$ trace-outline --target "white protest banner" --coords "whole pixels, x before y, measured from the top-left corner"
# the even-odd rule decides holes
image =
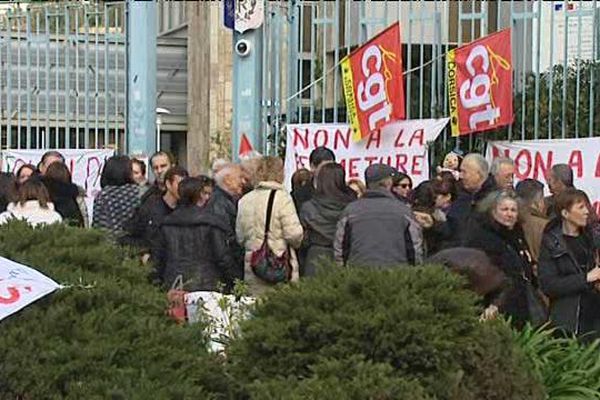
[[[0,320],[20,310],[28,305],[61,287],[61,286],[46,276],[31,268],[2,257],[0,257]]]
[[[429,164],[427,146],[428,142],[434,141],[448,122],[448,118],[440,119],[410,120],[393,122],[374,132],[368,137],[363,139],[359,142],[352,141],[352,128],[346,124],[300,124],[287,126],[287,142],[285,164],[285,181],[287,189],[291,190],[291,178],[295,171],[301,168],[309,168],[309,155],[316,147],[325,146],[331,149],[335,153],[337,162],[344,166],[347,179],[357,178],[364,179],[364,170],[370,165],[376,163],[384,163],[410,175],[415,185],[429,178]]]
[[[512,158],[515,162],[515,181],[531,178],[538,180],[547,185],[546,175],[553,165],[563,163],[569,165],[573,171],[575,187],[586,192],[598,213],[600,213],[600,137],[573,139],[534,140],[507,142],[509,141],[489,142],[486,157],[490,161],[503,155]]]
[[[73,183],[83,188],[86,193],[86,200],[90,221],[92,216],[93,199],[100,190],[100,180],[102,169],[107,158],[114,155],[114,149],[57,149],[65,158],[65,163],[71,172]],[[2,150],[2,171],[16,173],[21,166],[25,164],[30,164],[37,165],[40,161],[43,154],[48,150],[42,149],[24,150],[12,149]]]

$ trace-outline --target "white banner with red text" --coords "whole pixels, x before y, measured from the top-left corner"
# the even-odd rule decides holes
[[[17,312],[32,303],[61,287],[59,284],[37,271],[27,266],[23,265],[2,257],[0,257],[0,321],[5,318]]]
[[[106,159],[114,155],[114,149],[57,149],[65,158],[65,163],[71,173],[73,183],[83,188],[87,194],[85,199],[88,211],[90,222],[92,217],[93,199],[101,189],[100,184],[101,173]],[[8,149],[1,152],[2,171],[16,174],[19,168],[25,164],[31,164],[37,166],[47,149],[20,150],[16,149]]]
[[[545,184],[547,189],[546,173],[550,171],[551,167],[556,164],[568,164],[573,171],[575,187],[587,193],[596,211],[600,213],[600,136],[591,138],[571,139],[536,140],[516,141],[510,142],[506,141],[490,142],[488,146],[486,156],[489,161],[501,156],[507,156],[515,161],[515,182],[529,178],[538,180]]]
[[[352,140],[352,128],[347,124],[293,124],[287,125],[287,135],[285,165],[285,184],[287,189],[291,191],[291,177],[298,169],[305,168],[309,169],[309,155],[316,147],[323,146],[330,148],[336,154],[336,161],[344,166],[347,179],[359,178],[364,181],[364,171],[370,165],[376,163],[384,163],[410,175],[415,186],[429,177],[428,143],[433,142],[448,123],[448,118],[440,119],[409,120],[390,123],[358,142]]]

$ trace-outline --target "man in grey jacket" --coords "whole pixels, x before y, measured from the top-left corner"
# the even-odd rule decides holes
[[[347,206],[343,212],[338,223],[334,245],[334,254],[336,262],[342,265],[350,264],[377,267],[385,267],[415,263],[415,252],[410,230],[411,211],[409,207],[395,198],[391,191],[393,183],[392,179],[397,173],[396,169],[384,164],[374,164],[365,169],[365,179],[368,189],[363,197]]]

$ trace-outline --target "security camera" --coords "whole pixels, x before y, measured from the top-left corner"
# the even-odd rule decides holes
[[[245,57],[249,55],[251,50],[251,44],[248,40],[242,39],[241,39],[236,42],[235,47],[236,54],[241,57]]]

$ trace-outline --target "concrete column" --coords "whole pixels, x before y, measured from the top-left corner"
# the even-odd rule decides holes
[[[262,152],[261,104],[262,88],[262,35],[263,27],[242,33],[234,32],[233,39],[233,62],[234,66],[233,87],[232,159],[237,160],[242,135],[246,136],[255,150]]]
[[[127,133],[127,146],[129,154],[137,156],[149,156],[156,150],[156,91],[157,69],[157,6],[155,1],[135,1],[127,0],[128,11],[127,24],[128,58],[128,68],[127,75],[128,83],[127,100],[128,104]]]
[[[218,38],[211,38],[210,31],[211,23],[210,12],[211,2],[186,2],[188,19],[187,40],[188,97],[187,108],[188,127],[187,138],[187,164],[190,174],[206,173],[209,169],[210,133],[210,86],[211,78],[210,59],[211,55],[210,46],[210,41]]]

